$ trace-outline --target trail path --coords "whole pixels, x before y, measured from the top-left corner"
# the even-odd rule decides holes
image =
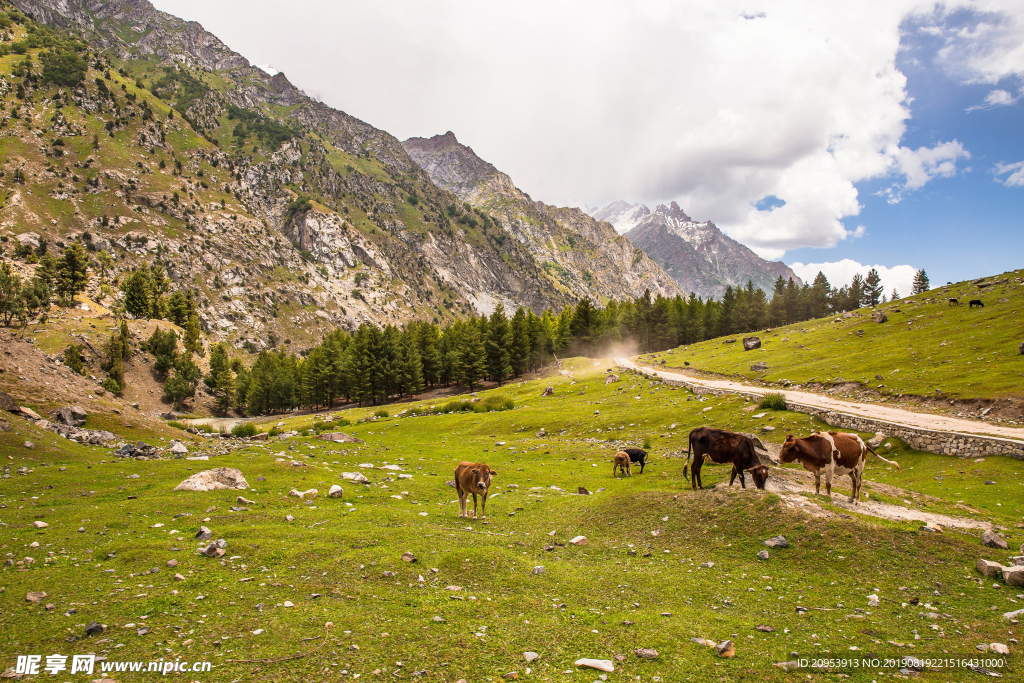
[[[669,380],[682,381],[716,389],[762,395],[766,393],[783,393],[788,401],[817,408],[850,414],[860,417],[882,420],[912,427],[965,434],[981,434],[1013,439],[1024,440],[1024,428],[1010,428],[981,422],[921,413],[873,404],[850,402],[808,392],[767,389],[727,380],[708,380],[681,372],[671,372],[638,365],[626,358],[615,358],[619,365]]]

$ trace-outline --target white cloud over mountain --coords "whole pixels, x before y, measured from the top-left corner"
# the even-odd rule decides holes
[[[841,221],[860,212],[856,183],[868,179],[885,180],[884,196],[893,203],[936,178],[953,176],[970,153],[958,140],[942,140],[912,149],[902,142],[912,110],[896,60],[902,39],[918,33],[938,43],[938,65],[962,82],[993,83],[1024,73],[1024,10],[1019,0],[956,0],[941,5],[913,0],[867,0],[857,3],[822,3],[815,0],[621,3],[610,0],[524,0],[514,3],[484,3],[471,0],[294,3],[286,10],[271,0],[155,0],[158,7],[199,21],[252,60],[276,65],[304,90],[403,139],[451,130],[535,197],[550,203],[601,205],[616,198],[653,204],[674,199],[698,220],[712,219],[725,231],[769,259],[797,247],[828,247],[855,235]],[[786,203],[759,210],[756,205],[769,195]]]
[[[812,283],[819,272],[823,273],[833,287],[839,288],[850,283],[856,273],[866,277],[871,268],[876,269],[881,278],[886,296],[890,296],[894,287],[902,298],[910,294],[915,273],[917,269],[910,265],[901,265],[890,267],[879,265],[865,265],[849,259],[834,262],[805,264],[801,263],[790,264],[791,269],[805,282]]]

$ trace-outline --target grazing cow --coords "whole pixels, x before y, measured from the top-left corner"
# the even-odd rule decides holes
[[[814,432],[808,437],[796,438],[788,434],[780,452],[779,459],[781,463],[799,462],[815,476],[816,494],[820,494],[820,476],[825,473],[827,494],[831,499],[831,485],[833,476],[849,475],[853,484],[849,501],[859,503],[867,451],[900,469],[898,463],[886,459],[876,453],[856,434],[833,432]]]
[[[954,306],[954,305],[958,306],[959,304],[958,298],[949,298],[948,301],[950,306]]]
[[[692,489],[703,488],[700,473],[705,457],[710,458],[713,462],[721,464],[729,463],[733,465],[729,483],[731,487],[738,473],[743,488],[745,488],[744,471],[749,471],[757,488],[764,489],[768,476],[768,467],[762,464],[755,452],[754,443],[748,436],[705,426],[691,430],[688,439],[688,452],[683,474],[686,478],[691,452],[694,459],[691,475]]]
[[[969,301],[969,306],[972,310],[975,306],[984,308],[984,303],[980,300],[973,300]]]
[[[639,463],[641,467],[641,473],[642,475],[645,464],[645,460],[648,454],[646,451],[638,448],[624,448],[619,452],[624,452],[629,456],[631,463]]]
[[[623,451],[620,451],[615,454],[613,462],[613,477],[616,477],[619,470],[626,476],[631,476],[631,460],[629,454]]]
[[[460,463],[455,472],[455,483],[459,499],[460,511],[459,517],[469,517],[467,507],[469,494],[472,494],[474,502],[474,511],[472,518],[477,518],[477,495],[482,495],[482,517],[486,518],[486,502],[492,477],[498,474],[485,463],[464,462]]]

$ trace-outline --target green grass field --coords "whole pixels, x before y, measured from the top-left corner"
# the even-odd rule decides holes
[[[1024,289],[1021,282],[1024,271],[1016,271],[989,278],[985,281],[1007,281],[981,289],[969,282],[941,287],[879,307],[889,318],[883,325],[873,321],[871,308],[860,309],[850,318],[837,315],[778,328],[766,333],[752,333],[762,338],[762,348],[745,352],[739,340],[748,335],[733,335],[675,349],[664,355],[667,367],[685,367],[719,374],[774,382],[838,384],[857,382],[882,394],[941,395],[960,399],[1018,397],[1024,396],[1024,357],[1018,347],[1024,340]],[[751,366],[762,360],[769,366],[766,372],[751,371]],[[981,299],[986,307],[969,309],[969,299]],[[960,296],[960,306],[949,306],[947,298]],[[728,339],[736,339],[736,343],[723,343]]]
[[[415,404],[387,407],[391,416],[345,427],[366,444],[336,444],[310,437],[277,437],[210,460],[121,461],[106,450],[72,444],[14,417],[0,439],[5,478],[0,480],[3,554],[18,563],[0,570],[0,638],[7,668],[18,654],[98,654],[112,661],[211,661],[212,671],[181,680],[229,681],[389,680],[496,681],[513,670],[524,680],[593,682],[599,672],[575,668],[576,658],[625,656],[608,680],[679,681],[791,680],[808,672],[787,673],[772,663],[817,656],[980,654],[974,646],[1020,636],[1001,614],[1024,606],[1020,590],[978,581],[973,566],[978,556],[1005,562],[1007,553],[982,547],[975,533],[921,534],[916,526],[847,514],[815,518],[788,507],[778,495],[737,486],[691,492],[677,457],[689,429],[704,423],[747,431],[759,425],[738,396],[701,400],[686,391],[623,374],[620,382],[604,385],[605,365],[578,359],[563,366],[574,373],[480,393],[512,397],[517,408],[501,412],[397,417],[396,413]],[[958,503],[1003,527],[1013,550],[1023,542],[1020,461],[994,457],[979,463],[913,452],[894,442],[902,473],[870,459],[866,478],[939,498],[907,494],[913,507],[968,515]],[[484,460],[497,471],[486,521],[458,519],[455,490],[445,485],[459,460]],[[172,492],[174,485],[203,468],[239,467],[252,487],[248,491]],[[640,445],[649,437],[654,457],[642,475],[613,480],[610,455],[622,444]],[[223,561],[197,555],[193,536],[202,523],[229,544]],[[822,425],[803,415],[779,412],[772,424],[799,434]],[[689,638],[734,641],[736,658],[722,659]],[[773,550],[767,563],[756,558],[764,539],[783,533],[793,547]],[[281,663],[240,663],[302,654],[322,644],[327,621],[334,623],[324,646],[308,656]],[[705,486],[728,479],[726,467],[704,467]],[[319,488],[320,498],[305,502],[286,494],[292,489]],[[845,669],[853,681],[880,680],[878,671]],[[341,481],[342,471],[363,471],[372,485]],[[656,647],[660,658],[645,662],[632,654],[637,647]],[[284,418],[285,429],[307,429],[313,417]],[[968,672],[928,673],[928,680],[964,680]],[[86,638],[84,628],[92,620],[108,626],[103,634]],[[343,413],[352,422],[374,414],[370,407]],[[38,606],[25,601],[28,590],[48,593]],[[325,497],[333,482],[345,487],[341,500]],[[257,502],[232,512],[238,493]],[[149,680],[154,674],[121,674],[116,680]],[[578,534],[590,539],[584,547],[567,543]],[[879,607],[867,606],[873,592],[884,599]],[[188,441],[192,455],[209,449]],[[556,396],[539,397],[549,382]],[[1014,645],[1009,666],[1020,667]],[[541,656],[527,665],[526,650]],[[574,495],[580,485],[593,495]]]

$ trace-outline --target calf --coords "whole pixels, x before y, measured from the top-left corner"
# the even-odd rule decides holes
[[[626,476],[631,476],[631,460],[629,454],[623,451],[620,451],[615,454],[613,462],[613,477],[617,477],[617,471],[620,470]]]
[[[815,476],[816,494],[820,494],[820,476],[825,473],[827,494],[831,499],[831,485],[833,476],[850,475],[852,484],[851,495],[848,502],[859,504],[867,451],[900,469],[899,464],[886,459],[876,453],[856,434],[833,432],[824,433],[816,432],[807,437],[796,438],[788,434],[780,452],[779,459],[781,463],[799,462]]]
[[[958,298],[949,298],[948,301],[950,306],[954,306],[954,305],[958,306],[959,304]]]
[[[645,460],[648,454],[646,451],[638,448],[625,448],[619,451],[625,453],[629,456],[631,463],[639,463],[641,467],[641,473],[642,475],[645,464]]]
[[[455,472],[455,487],[458,493],[460,509],[459,517],[469,518],[467,507],[469,494],[472,494],[474,502],[474,511],[472,518],[477,518],[477,495],[482,495],[482,504],[481,508],[482,518],[486,518],[486,502],[492,477],[498,474],[484,463],[461,462]]]
[[[975,306],[984,308],[984,303],[980,300],[973,300],[969,301],[969,306],[972,310]]]
[[[749,471],[757,488],[764,489],[768,476],[768,467],[762,464],[755,452],[753,441],[747,436],[705,426],[691,430],[688,439],[688,452],[683,474],[686,478],[692,450],[694,459],[691,475],[692,489],[703,488],[700,472],[706,457],[719,464],[731,463],[733,466],[729,483],[731,487],[738,473],[743,488],[745,488],[744,471]]]

